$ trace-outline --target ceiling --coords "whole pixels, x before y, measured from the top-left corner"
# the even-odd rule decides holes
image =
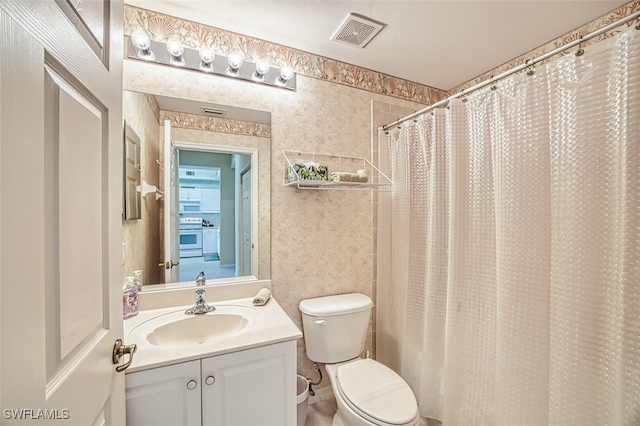
[[[449,90],[530,50],[544,44],[613,10],[628,1],[624,0],[503,0],[499,1],[473,0],[464,1],[458,0],[345,0],[339,1],[305,0],[272,1],[267,0],[124,0],[129,4],[194,21],[324,56],[444,90]],[[363,49],[329,40],[348,15],[353,12],[386,24],[383,30]]]

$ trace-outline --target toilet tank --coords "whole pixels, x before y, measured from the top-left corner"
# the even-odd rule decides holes
[[[298,304],[302,315],[304,335],[307,357],[314,362],[325,363],[336,363],[352,359],[360,355],[364,349],[371,311],[373,304],[372,300],[365,295],[358,293],[335,295],[303,300]]]

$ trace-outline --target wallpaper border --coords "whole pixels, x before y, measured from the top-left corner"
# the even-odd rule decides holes
[[[452,89],[446,93],[445,97],[448,97],[481,82],[489,80],[491,78],[525,63],[528,60],[533,59],[580,38],[590,33],[628,16],[640,10],[640,0],[634,0],[621,6],[613,11],[598,18],[590,22],[543,45],[529,51],[495,68],[481,74],[473,79],[466,82]],[[640,20],[633,20],[599,36],[586,41],[581,45],[584,47],[612,37],[627,29],[629,27],[636,24]],[[554,56],[540,62],[535,65],[537,67],[545,63],[555,60],[559,56]],[[579,48],[577,47],[573,50],[568,50],[559,54],[564,55],[570,54]]]
[[[426,104],[431,104],[444,98],[445,91],[368,69],[263,40],[235,33],[188,20],[125,4],[124,11],[124,34],[129,35],[139,27],[147,31],[152,40],[164,42],[172,38],[178,38],[186,47],[197,48],[203,45],[214,46],[216,53],[227,56],[235,49],[240,49],[252,63],[261,58],[268,58],[270,62],[280,67],[288,64],[300,75],[411,101]]]

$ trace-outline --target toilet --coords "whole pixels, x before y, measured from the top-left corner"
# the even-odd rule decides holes
[[[372,359],[359,357],[363,351],[373,302],[368,296],[358,293],[353,293],[302,300],[299,305],[302,315],[306,352],[309,359],[317,363],[324,363],[338,407],[333,419],[333,426],[415,426],[420,424],[418,408],[414,394],[405,381],[391,369]]]

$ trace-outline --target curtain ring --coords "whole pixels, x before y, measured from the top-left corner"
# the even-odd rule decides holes
[[[524,63],[530,65],[527,65],[528,69],[526,73],[529,76],[533,76],[535,73],[535,69],[533,65],[533,60],[528,60]],[[531,62],[531,64],[528,63]]]
[[[491,80],[492,84],[490,88],[493,91],[497,90],[497,87],[494,81],[494,76],[491,76]]]
[[[575,52],[575,55],[579,57],[583,55],[584,53],[584,49],[582,47],[582,38],[584,37],[580,37],[579,49]]]

